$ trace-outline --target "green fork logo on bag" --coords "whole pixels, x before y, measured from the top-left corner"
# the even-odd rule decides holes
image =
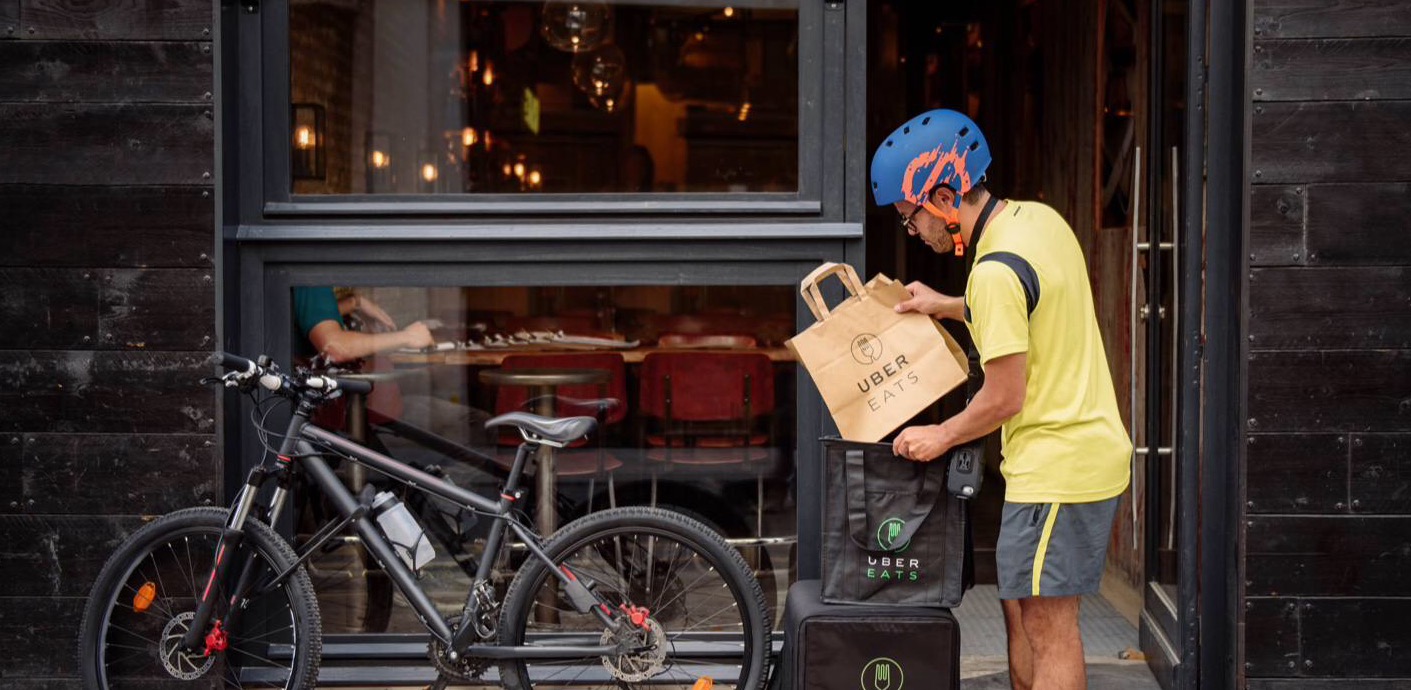
[[[879,657],[871,660],[864,666],[860,678],[860,684],[861,690],[902,690],[904,682],[904,675],[901,665],[891,658]]]
[[[877,532],[877,542],[879,547],[884,550],[896,552],[904,551],[909,545],[909,539],[897,545],[897,540],[905,529],[906,523],[898,518],[889,518],[882,523]]]

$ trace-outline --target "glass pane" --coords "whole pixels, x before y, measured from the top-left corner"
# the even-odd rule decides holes
[[[555,452],[553,496],[540,500],[537,475],[521,481],[527,522],[558,525],[609,506],[657,505],[698,518],[729,538],[753,568],[777,615],[790,582],[797,540],[793,462],[796,445],[795,363],[783,341],[793,335],[795,292],[788,286],[586,286],[485,288],[297,287],[292,296],[294,363],[357,370],[380,379],[368,399],[324,407],[315,421],[484,496],[497,497],[520,440],[517,434],[486,432],[482,423],[491,416],[513,411],[598,417],[600,429],[585,442]],[[420,632],[414,612],[357,544],[317,553],[311,565],[328,632]],[[404,493],[403,499],[426,529],[438,556],[422,570],[420,583],[444,613],[460,613],[492,520]],[[297,490],[297,534],[307,540],[327,514],[326,505],[308,490]],[[404,490],[386,477],[344,466],[337,471],[354,489]],[[514,381],[514,372],[526,369],[558,369],[573,380],[538,389]],[[501,595],[524,555],[512,546],[496,559],[495,584]]]
[[[299,194],[358,194],[788,192],[798,190],[798,3],[770,1],[769,7],[660,5],[608,2],[449,2],[445,0],[369,0],[357,3],[292,3],[290,8],[292,193]]]

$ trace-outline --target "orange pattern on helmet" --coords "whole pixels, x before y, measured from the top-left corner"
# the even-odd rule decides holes
[[[956,190],[957,194],[963,194],[971,188],[971,178],[967,169],[967,160],[969,152],[957,138],[948,151],[942,152],[943,146],[939,146],[934,150],[922,152],[913,159],[907,167],[902,180],[902,193],[909,202],[916,204],[929,203],[925,196],[940,183],[956,179],[960,180],[960,188]],[[919,187],[915,186],[914,180],[917,173],[930,168],[925,183]],[[947,165],[953,165],[953,172],[947,180],[939,180]]]

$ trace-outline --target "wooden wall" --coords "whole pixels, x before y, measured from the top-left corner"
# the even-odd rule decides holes
[[[109,551],[147,515],[221,499],[221,470],[215,442],[214,395],[196,384],[215,338],[213,60],[214,4],[209,0],[0,0],[0,542],[0,685],[9,688],[76,688],[76,633],[84,598]]]
[[[1250,84],[1252,126],[1247,454],[1245,503],[1244,672],[1249,690],[1411,687],[1411,632],[1401,616],[1411,612],[1411,125],[1411,12],[1399,0],[1254,0]]]

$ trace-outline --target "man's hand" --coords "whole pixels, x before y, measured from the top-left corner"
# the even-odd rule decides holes
[[[403,336],[402,347],[414,349],[419,349],[431,347],[435,345],[435,341],[427,325],[419,320],[409,325],[399,332]]]
[[[938,318],[963,319],[963,302],[961,298],[944,295],[918,281],[913,281],[905,286],[912,297],[897,304],[895,310],[900,313],[915,311]]]
[[[940,425],[906,427],[893,441],[893,451],[896,456],[920,462],[929,462],[940,457],[951,448],[951,442]]]

